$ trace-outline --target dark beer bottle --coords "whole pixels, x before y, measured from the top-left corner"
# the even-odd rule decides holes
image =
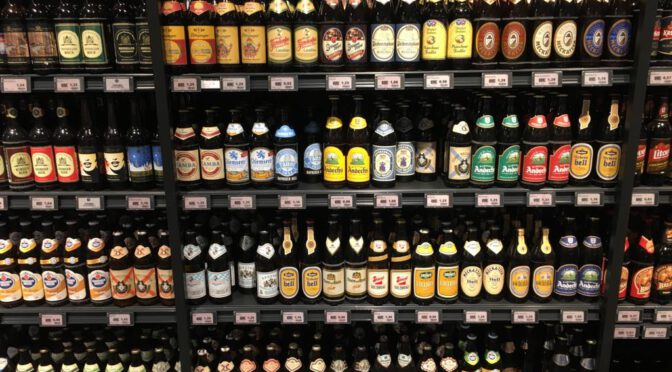
[[[427,69],[434,70],[443,68],[445,64],[447,53],[447,31],[446,26],[447,16],[444,2],[440,0],[427,0],[423,5],[421,13],[423,16],[421,58]]]
[[[40,226],[43,237],[41,244],[40,257],[40,263],[46,304],[53,306],[57,306],[62,305],[67,302],[67,291],[62,259],[62,239],[56,236],[54,229],[54,223],[51,221],[43,221]]]
[[[111,39],[108,18],[108,8],[103,0],[84,0],[82,7],[79,14],[80,36],[84,66],[86,70],[96,72],[111,70],[110,53]]]
[[[473,64],[477,66],[487,67],[488,66],[495,66],[500,48],[500,35],[499,20],[503,6],[499,6],[503,1],[497,0],[492,1],[476,1],[474,4],[474,22],[475,36],[473,44]]]
[[[197,232],[190,229],[185,232],[185,244],[183,247],[183,264],[184,272],[185,294],[186,300],[188,304],[195,305],[202,303],[206,300],[207,292],[206,285],[205,262],[201,248],[196,240]]]
[[[189,52],[191,69],[197,73],[205,73],[214,71],[216,66],[215,16],[213,0],[192,0],[189,5],[187,16],[187,31],[189,43]]]
[[[602,274],[601,264],[602,262],[602,242],[599,231],[600,221],[599,217],[589,217],[589,228],[587,236],[582,241],[579,253],[579,269],[577,279],[578,283],[577,290],[578,298],[587,302],[594,302],[598,299]]]
[[[506,253],[501,239],[501,235],[499,226],[491,226],[490,233],[486,244],[486,249],[484,261],[483,277],[484,299],[491,301],[498,301],[502,299],[504,295],[504,290],[506,275],[506,270],[505,266],[506,258]]]
[[[160,245],[157,252],[157,277],[160,301],[165,306],[170,306],[174,305],[175,299],[173,274],[171,258],[172,254],[169,244],[169,240],[168,231],[161,229],[159,232],[159,237]]]
[[[283,108],[281,111],[280,127],[276,130],[274,138],[275,160],[275,185],[280,188],[292,188],[298,186],[299,174],[299,167],[298,144],[296,133],[292,125],[289,121],[289,112],[287,108]]]
[[[383,232],[383,227],[384,221],[380,218],[375,218],[373,222],[374,227],[368,251],[367,280],[368,287],[367,290],[369,302],[375,305],[383,304],[387,301],[389,293],[389,259],[386,239]]]
[[[482,261],[483,257],[478,231],[476,227],[469,227],[467,233],[462,254],[460,272],[460,299],[465,302],[470,303],[474,303],[480,301],[481,292],[483,285],[483,265]]]
[[[350,229],[347,247],[345,253],[345,268],[346,298],[351,302],[361,302],[367,297],[367,252],[364,248],[365,242],[362,232],[362,220],[356,217],[350,220]]]
[[[553,18],[556,5],[556,0],[534,0],[530,6],[531,10],[530,16],[534,18],[530,25],[528,38],[531,51],[530,58],[534,67],[540,67],[546,65],[550,61],[552,49],[553,29]]]
[[[136,235],[138,244],[135,248],[133,254],[133,267],[136,283],[136,294],[138,303],[142,305],[150,305],[158,302],[158,287],[156,275],[156,269],[154,252],[152,252],[148,236],[147,231],[143,230],[137,230]]]
[[[120,230],[113,232],[113,247],[110,252],[110,261],[109,266],[110,280],[110,284],[114,305],[122,307],[132,305],[135,301],[136,290],[135,289],[135,279],[131,256],[129,250],[126,246],[124,232]]]
[[[652,186],[660,186],[664,184],[665,180],[665,174],[670,156],[670,142],[672,139],[672,126],[669,120],[669,108],[668,97],[660,97],[660,104],[657,117],[647,125],[648,143],[648,156],[646,156],[646,164],[644,174],[644,184]]]
[[[324,134],[324,147],[323,158],[324,180],[324,185],[329,188],[340,188],[345,185],[346,177],[346,162],[344,154],[345,149],[343,124],[339,116],[338,106],[339,96],[329,96],[331,107],[331,111],[330,115],[327,119]]]
[[[532,274],[531,284],[532,290],[531,295],[531,299],[536,302],[548,302],[551,298],[555,281],[554,277],[555,271],[554,266],[555,258],[555,254],[549,240],[549,228],[543,228],[541,238],[535,245],[531,259],[531,276]]]
[[[590,112],[591,98],[589,94],[584,94],[582,104],[581,113],[578,120],[579,126],[574,137],[575,139],[572,144],[570,160],[570,179],[572,184],[577,185],[586,185],[589,181],[589,176],[591,175],[593,166],[593,140],[591,122],[592,120]]]
[[[205,124],[201,127],[199,151],[200,163],[200,177],[207,188],[217,189],[224,185],[225,181],[224,156],[223,147],[223,137],[220,128],[222,125],[218,118],[220,110],[212,109],[205,110],[206,118]]]
[[[222,232],[218,230],[213,230],[207,256],[207,274],[208,296],[210,302],[218,304],[227,303],[231,301],[232,289],[232,275],[230,263],[230,259],[231,255],[230,251],[231,247],[227,247],[222,238]]]
[[[570,65],[573,61],[576,53],[578,29],[577,23],[578,17],[578,9],[577,0],[559,0],[553,27],[554,32],[553,39],[553,58],[556,66],[565,66]]]
[[[433,113],[431,104],[425,103],[422,109],[423,111],[422,116],[418,123],[417,128],[418,134],[416,142],[416,151],[415,168],[416,178],[420,181],[432,181],[436,180],[437,161],[437,141],[434,133],[435,131],[434,121],[432,119]]]
[[[569,95],[560,93],[557,97],[558,100],[557,109],[553,122],[550,136],[548,168],[547,183],[553,187],[564,187],[569,181],[569,175],[571,152],[571,142],[572,138],[571,127],[571,122],[568,113],[567,100]]]
[[[235,188],[243,188],[250,184],[249,142],[242,126],[242,116],[240,110],[236,109],[230,109],[231,120],[226,129],[226,135],[224,139],[225,168],[226,172],[226,181],[228,187]]]
[[[465,69],[470,65],[473,51],[473,40],[472,11],[470,3],[466,0],[454,0],[450,11],[447,34],[447,59],[453,68],[458,69]]]
[[[246,222],[242,224],[242,234],[238,246],[238,251],[236,255],[237,261],[238,284],[242,293],[253,294],[256,288],[255,259],[255,255],[256,241],[253,236],[251,230],[251,225]]]
[[[521,228],[517,230],[517,236],[513,238],[509,247],[508,258],[508,265],[507,274],[508,282],[507,299],[511,302],[520,303],[525,301],[529,292],[530,286],[530,254],[525,239],[525,229]]]
[[[58,56],[57,45],[54,28],[52,21],[53,13],[48,2],[39,0],[31,0],[26,16],[26,25],[29,49],[33,71],[40,73],[54,73],[58,68]]]
[[[318,183],[323,179],[322,148],[322,135],[320,126],[316,121],[314,117],[314,108],[309,106],[307,115],[308,122],[303,131],[303,161],[302,180],[308,183]]]
[[[262,188],[268,186],[273,182],[275,175],[274,167],[275,161],[273,142],[269,129],[265,121],[265,110],[262,108],[257,108],[255,111],[256,118],[252,128],[252,134],[250,142],[250,178],[253,186]]]
[[[368,28],[369,18],[369,9],[367,1],[359,0],[349,0],[346,5],[345,14],[344,40],[345,60],[346,69],[351,70],[360,70],[364,68],[369,58],[369,32]]]
[[[134,15],[136,42],[136,48],[138,55],[138,67],[140,71],[152,71],[152,59],[149,24],[147,16],[147,11],[146,0],[140,0],[140,3],[136,6]]]
[[[16,259],[18,247],[11,240],[9,234],[9,224],[5,221],[0,221],[0,282],[3,286],[3,292],[0,296],[0,305],[7,308],[11,308],[22,304],[22,295],[20,273]]]
[[[29,306],[37,306],[43,304],[45,299],[44,285],[39,262],[40,250],[35,239],[34,228],[31,220],[27,220],[19,222],[20,230],[20,238],[17,258],[18,267],[20,271],[20,276],[21,290],[24,303]]]
[[[473,333],[468,333],[466,339],[464,350],[464,356],[460,364],[461,365],[460,370],[464,372],[477,371],[475,372],[481,371],[481,362],[478,353],[477,336]]]
[[[321,264],[321,253],[318,246],[315,234],[314,220],[306,220],[306,238],[304,247],[301,258],[301,280],[302,300],[306,303],[314,303],[319,302],[322,292],[323,276]]]
[[[236,3],[232,0],[218,1],[215,6],[215,31],[216,53],[216,62],[220,71],[233,71],[240,68],[241,58],[241,52],[239,30],[239,15],[236,9]]]
[[[292,16],[286,0],[273,0],[269,2],[266,17],[267,21],[266,38],[267,42],[268,64],[270,69],[277,71],[283,71],[289,69],[292,65],[293,57],[293,53],[292,49],[293,45],[292,39],[291,20]]]
[[[319,53],[318,52],[318,45],[317,12],[313,0],[300,0],[297,4],[293,19],[294,63],[297,68],[302,71],[308,71],[313,70],[317,66]]]
[[[522,149],[522,156],[521,183],[528,188],[538,188],[543,187],[546,181],[548,158],[548,145],[549,133],[547,125],[544,101],[544,96],[534,96],[535,105],[534,114],[529,120],[523,132]]]
[[[260,0],[245,0],[243,8],[243,17],[241,23],[240,30],[241,48],[242,56],[241,61],[244,68],[249,71],[260,71],[264,69],[267,62],[266,41],[266,29],[264,15],[264,3]]]
[[[472,139],[471,184],[475,186],[485,188],[493,185],[495,179],[497,154],[496,153],[496,133],[494,119],[490,113],[492,112],[492,96],[481,96],[481,110],[483,114],[477,119]]]
[[[318,15],[319,32],[318,36],[319,46],[319,57],[320,65],[323,70],[334,70],[343,66],[344,58],[344,37],[343,33],[344,23],[344,11],[340,0],[321,0]]]
[[[412,70],[416,68],[420,60],[421,48],[421,21],[420,6],[421,2],[418,0],[399,1],[396,9],[397,21],[395,28],[396,32],[395,37],[395,62],[400,70]]]
[[[393,1],[375,0],[372,11],[372,21],[370,33],[370,41],[371,45],[370,60],[374,69],[386,69],[390,67],[394,61],[395,51],[395,45],[394,12]]]
[[[55,38],[57,43],[58,59],[61,71],[72,72],[82,68],[83,59],[80,38],[79,11],[81,3],[74,0],[61,0],[56,8],[53,21],[54,21]]]
[[[93,304],[101,305],[106,304],[112,301],[112,295],[109,277],[109,247],[107,247],[107,237],[101,233],[101,228],[99,220],[89,220],[88,225],[87,238],[88,238],[86,254],[86,266],[88,273],[88,284],[90,299]]]
[[[337,215],[331,215],[328,221],[327,236],[325,240],[325,246],[326,250],[323,254],[323,258],[322,262],[323,270],[322,276],[323,280],[323,296],[326,303],[333,304],[337,304],[343,302],[345,295],[345,265],[341,243],[341,231],[340,222]]]
[[[164,50],[164,60],[167,72],[174,74],[180,74],[186,72],[189,61],[189,57],[187,45],[187,39],[185,26],[186,20],[186,5],[184,0],[162,0],[161,21]]]
[[[390,121],[390,109],[386,107],[382,107],[379,111],[380,118],[371,140],[372,144],[372,163],[373,167],[372,178],[372,184],[376,187],[384,188],[394,186],[396,177],[395,170],[396,135],[393,127]]]
[[[515,103],[516,97],[509,94],[506,98],[507,104],[506,115],[502,120],[502,124],[499,129],[497,143],[498,143],[497,176],[497,185],[501,187],[512,187],[516,186],[518,182],[521,152],[520,149],[520,138],[519,121],[515,111]]]
[[[582,66],[593,66],[598,64],[603,54],[606,35],[606,24],[604,19],[606,2],[598,0],[586,0],[581,2],[580,7],[580,31],[581,39],[579,56],[581,60]]]
[[[485,355],[483,359],[482,366],[483,367],[482,371],[485,372],[499,371],[502,367],[502,363],[500,355],[500,344],[499,337],[496,332],[490,331],[487,335],[487,339],[485,347]]]
[[[559,240],[559,244],[555,264],[554,286],[553,291],[556,299],[563,301],[568,301],[573,300],[576,294],[578,282],[578,239],[576,235],[576,219],[573,217],[565,217],[563,221],[563,232]]]
[[[662,304],[668,304],[672,298],[672,270],[672,222],[668,219],[665,223],[665,228],[662,234],[660,245],[656,247],[655,270],[653,274],[653,285],[651,298],[657,303]]]
[[[6,62],[10,73],[25,73],[31,70],[30,62],[31,63],[30,57],[29,42],[26,26],[24,20],[27,12],[22,1],[16,0],[7,0],[4,6],[0,11],[0,25],[4,35],[6,52]]]
[[[469,126],[467,122],[466,108],[461,106],[456,109],[455,118],[455,122],[447,135],[448,137],[449,148],[448,165],[447,184],[452,187],[465,187],[469,184],[471,169],[471,163],[472,138]]]
[[[526,60],[527,45],[530,41],[527,38],[527,17],[529,17],[530,11],[528,1],[516,0],[507,0],[508,4],[503,7],[507,10],[503,12],[501,40],[501,44],[502,62],[499,62],[504,66],[514,66]]]
[[[450,303],[455,302],[458,296],[460,266],[454,231],[450,226],[445,226],[441,232],[441,239],[437,241],[440,243],[437,253],[436,263],[437,267],[436,300],[441,303]]]
[[[116,112],[115,101],[113,97],[107,97],[107,128],[104,134],[103,147],[105,166],[105,176],[108,186],[112,189],[123,189],[127,187],[128,181],[128,170],[126,158],[126,149],[124,143],[124,139],[118,127]]]
[[[31,110],[33,121],[33,125],[28,135],[30,146],[30,151],[36,187],[41,190],[48,190],[54,188],[57,184],[57,178],[54,159],[54,153],[52,145],[52,135],[44,120],[44,111],[42,107],[39,103],[34,103]]]
[[[664,1],[661,7],[659,3],[659,8],[663,8],[661,12],[659,41],[657,51],[657,63],[662,64],[669,64],[669,61],[672,55],[672,33],[668,32],[672,23],[672,14],[670,11],[672,7],[669,1]],[[655,34],[655,28],[654,30],[654,36]]]
[[[291,234],[291,224],[289,220],[284,220],[283,225],[281,247],[279,254],[279,286],[280,302],[284,304],[290,304],[295,303],[299,300],[300,284],[301,281],[298,269],[298,254],[293,242]]]
[[[412,121],[409,117],[409,105],[404,103],[399,105],[400,111],[398,118],[394,125],[394,129],[397,135],[397,139],[395,157],[395,172],[397,181],[402,182],[408,182],[415,179],[415,129]]]
[[[603,187],[610,187],[616,184],[619,171],[621,149],[619,124],[620,126],[620,114],[619,95],[612,93],[611,98],[610,111],[606,118],[602,122],[603,124],[598,127],[598,132],[596,136],[596,151],[594,163],[593,182],[597,185]]]
[[[77,148],[81,182],[86,190],[97,190],[103,188],[103,160],[101,156],[102,148],[97,131],[93,127],[93,121],[89,107],[88,99],[83,98],[80,102],[81,109],[80,120],[81,124],[78,135],[78,144]]]
[[[25,130],[19,122],[17,107],[8,107],[5,116],[5,124],[4,131],[2,135],[2,143],[10,189],[15,190],[25,190],[33,188],[35,184],[28,135]]]
[[[434,251],[429,234],[429,229],[422,228],[419,232],[419,241],[413,252],[413,297],[415,302],[422,305],[430,304],[434,299],[436,291],[436,266],[434,258]]]
[[[408,235],[406,220],[402,218],[395,220],[394,241],[392,245],[392,250],[390,264],[390,292],[391,300],[394,304],[401,305],[408,303],[411,297],[413,276],[412,271],[413,263],[411,253],[411,247]]]
[[[349,187],[354,188],[364,188],[369,185],[370,175],[370,167],[371,163],[369,153],[369,133],[366,120],[363,114],[363,96],[354,96],[354,112],[348,128],[346,141],[348,145],[348,149],[346,167],[347,182]]]
[[[116,70],[120,72],[132,72],[136,67],[139,61],[138,38],[135,21],[135,12],[132,2],[125,0],[115,2],[112,8],[112,33]]]
[[[628,283],[627,296],[628,301],[638,305],[647,304],[652,292],[652,284],[654,280],[655,248],[652,232],[653,219],[646,219],[645,226],[643,231],[636,246],[629,250],[630,265],[628,267],[630,275]]]
[[[257,301],[261,304],[270,304],[275,302],[279,294],[277,258],[276,248],[273,246],[269,230],[260,230],[259,237],[255,260],[255,265],[257,289]]]
[[[626,0],[610,0],[607,7],[608,13],[605,17],[606,23],[604,36],[606,45],[603,62],[609,65],[617,65],[624,64],[630,57],[630,52],[633,33],[633,19],[631,3]]]
[[[133,189],[140,190],[151,188],[154,184],[154,177],[152,169],[152,155],[149,138],[147,131],[141,120],[140,113],[138,109],[138,103],[132,99],[130,103],[131,120],[126,135],[125,139],[128,163],[129,180]]]
[[[86,278],[87,272],[85,258],[85,250],[81,240],[77,220],[68,220],[66,223],[67,229],[65,247],[64,255],[63,253],[67,288],[69,301],[74,304],[82,304],[88,302],[88,282]]]

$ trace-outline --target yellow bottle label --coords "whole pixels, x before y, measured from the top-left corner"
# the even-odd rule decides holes
[[[286,26],[269,26],[267,30],[267,38],[268,60],[272,63],[289,63],[292,59],[292,41],[290,28]]]
[[[83,43],[83,47],[82,49],[84,57],[88,58],[93,59],[99,58],[103,53],[103,41],[100,34],[94,30],[83,30],[81,39]]]
[[[470,21],[464,18],[459,18],[452,21],[449,26],[447,36],[448,40],[447,47],[447,58],[458,58],[463,59],[472,57],[472,50],[473,27]]]
[[[370,178],[370,159],[368,151],[362,147],[353,147],[348,151],[347,160],[347,180],[351,182],[368,182]]]
[[[428,268],[418,267],[414,268],[413,285],[413,291],[414,297],[421,299],[429,299],[434,297],[435,293],[436,277],[435,279],[436,271],[435,267]]]
[[[164,52],[166,63],[170,65],[184,65],[187,63],[186,48],[186,38],[185,27],[181,26],[162,26],[164,46]]]
[[[284,267],[280,269],[279,274],[280,285],[279,290],[282,297],[286,299],[291,299],[296,297],[299,291],[299,275],[298,270],[294,267]]]
[[[459,268],[456,264],[456,266],[439,266],[437,274],[437,295],[442,298],[449,299],[457,297],[459,285],[458,281],[459,277]]]
[[[327,118],[326,127],[328,129],[336,129],[341,128],[343,124],[340,118],[331,116]]]
[[[264,26],[241,26],[240,28],[242,51],[242,63],[247,64],[266,64],[266,35]]]
[[[323,160],[324,180],[330,182],[341,182],[346,180],[346,174],[345,157],[340,148],[333,146],[329,146],[324,149]]]
[[[335,270],[328,269],[325,267],[322,274],[323,278],[323,292],[326,297],[337,298],[343,296],[345,292],[345,271],[343,267],[339,268]]]
[[[239,28],[236,26],[218,26],[216,29],[217,64],[236,65],[240,63],[239,32]],[[232,3],[223,3],[227,5]]]
[[[2,288],[2,291],[0,291],[0,303],[12,302],[20,300],[22,298],[21,283],[20,279],[18,275],[12,272],[6,271],[0,271],[0,288]]]
[[[20,278],[22,292],[24,301],[36,301],[44,299],[44,291],[42,278],[41,274],[26,270],[22,270],[19,274]]]
[[[536,295],[542,298],[550,297],[553,291],[554,281],[554,275],[555,271],[553,265],[544,265],[546,266],[541,266],[535,269],[533,275],[534,276],[533,283],[533,290]]]
[[[526,298],[529,291],[530,281],[530,266],[517,266],[512,269],[509,275],[509,290],[515,297],[520,298]]]
[[[214,59],[215,52],[214,48],[215,34],[215,26],[196,25],[188,26],[188,32],[191,62],[198,64],[204,64],[211,63]]]
[[[429,19],[424,22],[422,32],[422,60],[445,60],[446,56],[446,30],[445,25],[441,20]]]
[[[592,171],[593,153],[593,149],[591,145],[586,143],[579,143],[572,146],[570,153],[570,175],[575,179],[584,179],[588,177]]]
[[[27,178],[32,176],[32,160],[28,152],[16,152],[10,156],[10,160],[11,172],[14,178]]]
[[[596,173],[601,180],[610,181],[615,179],[618,174],[621,150],[620,146],[616,144],[608,144],[601,147],[598,151],[597,156]]]
[[[357,130],[366,128],[367,124],[366,120],[362,117],[357,116],[359,117],[353,117],[349,124],[350,129],[355,129]]]
[[[460,287],[465,295],[469,297],[476,297],[480,294],[482,287],[482,269],[477,266],[468,266],[463,268],[462,268],[460,276]]]
[[[294,29],[294,55],[297,62],[302,63],[313,63],[317,61],[318,57],[318,32],[316,27],[308,25],[303,26],[299,26]]]
[[[218,15],[224,15],[234,11],[236,11],[236,5],[232,2],[229,1],[225,2],[221,2],[215,5],[215,10]]]
[[[362,267],[360,268],[346,268],[345,272],[346,290],[346,294],[351,296],[358,297],[366,294],[367,290],[367,267]]]
[[[322,273],[320,268],[312,266],[303,269],[302,276],[302,290],[305,297],[310,299],[314,299],[320,296],[322,292]]]
[[[97,171],[98,161],[96,153],[84,154],[80,153],[78,154],[80,170],[81,175],[85,176],[89,175],[93,175],[93,173]]]
[[[246,1],[243,6],[243,12],[248,15],[252,15],[257,12],[263,11],[264,10],[264,6],[261,2],[251,1]]]
[[[484,267],[484,288],[487,293],[491,295],[497,295],[501,293],[504,287],[505,275],[505,271],[504,267],[500,264],[492,264]]]

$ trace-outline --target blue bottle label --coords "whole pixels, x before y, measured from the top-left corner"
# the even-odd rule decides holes
[[[561,266],[557,268],[555,278],[554,293],[561,296],[575,296],[577,289],[577,283],[578,269],[577,265],[573,264],[567,264]]]
[[[396,146],[379,146],[373,145],[373,180],[378,181],[394,181],[396,176],[395,173],[395,154]]]
[[[630,48],[630,44],[632,33],[632,22],[628,19],[621,19],[614,22],[609,31],[608,36],[607,45],[611,54],[616,57],[624,57],[628,55]]]
[[[295,148],[283,148],[277,152],[275,159],[275,171],[278,176],[287,177],[296,177],[298,174],[298,156],[297,152]]]
[[[154,171],[155,174],[161,176],[163,175],[163,163],[162,158],[161,147],[157,145],[153,145],[155,146],[152,146],[152,155]]]
[[[588,24],[588,25],[585,29],[583,37],[583,46],[585,51],[589,56],[594,57],[601,57],[603,52],[604,41],[605,31],[605,21],[602,19],[597,19]]]
[[[415,174],[415,147],[413,142],[398,142],[397,145],[396,154],[395,158],[396,158],[395,170],[397,175],[402,176],[410,176]]]
[[[322,167],[322,151],[320,143],[312,143],[305,148],[303,156],[303,163],[307,174],[320,174]]]
[[[586,264],[581,267],[578,274],[578,284],[577,293],[587,297],[596,297],[599,295],[601,279],[602,272],[600,267],[596,265],[592,264]]]
[[[153,172],[152,164],[153,160],[152,153],[150,146],[128,146],[127,150],[129,165],[129,175],[132,181],[139,181],[143,178],[151,179],[153,175],[152,170]]]

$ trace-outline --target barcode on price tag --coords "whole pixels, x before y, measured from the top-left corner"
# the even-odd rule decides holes
[[[0,196],[0,211],[4,211],[8,210],[9,204],[7,197],[8,196]]]
[[[604,70],[602,71],[582,71],[582,87],[608,86],[612,85],[612,70]]]
[[[306,207],[305,199],[305,195],[279,195],[279,209],[305,209]]]
[[[200,83],[200,77],[190,76],[176,76],[171,78],[172,92],[199,92],[201,88]]]
[[[476,207],[501,207],[502,205],[501,199],[502,195],[498,193],[492,193],[488,194],[476,194]]]
[[[183,196],[183,210],[208,210],[210,205],[209,196],[205,195],[206,196]]]
[[[153,196],[127,196],[126,201],[127,199],[127,210],[154,210],[154,200]]]
[[[550,192],[528,192],[527,205],[529,207],[550,207],[555,206],[555,202],[554,193]]]
[[[325,310],[325,324],[348,324],[350,320],[350,315],[348,311],[339,311]]]
[[[424,88],[429,90],[434,89],[453,89],[453,84],[454,76],[451,72],[451,74],[424,74]]]
[[[375,74],[375,90],[399,90],[404,89],[405,85],[404,75],[400,74]]]
[[[221,86],[221,84],[220,79],[202,79],[201,82],[201,89],[204,90],[220,90]]]
[[[488,311],[464,311],[464,323],[468,323],[479,324],[488,323],[489,321],[489,315]]]
[[[603,206],[603,192],[575,192],[575,206]]]
[[[85,82],[84,77],[54,77],[54,88],[57,93],[80,93],[85,91]]]
[[[253,324],[258,324],[259,316],[258,312],[234,312],[234,324],[238,325]]]
[[[104,202],[104,196],[76,196],[76,210],[103,210],[105,205]]]
[[[104,87],[104,92],[113,93],[129,93],[134,91],[133,77],[128,76],[128,77],[103,77]]]
[[[486,89],[495,88],[512,88],[512,72],[500,72],[492,73],[482,73],[482,88],[488,88]]]
[[[532,88],[558,87],[562,87],[562,72],[558,71],[554,72],[532,72]]]
[[[579,310],[561,310],[561,323],[586,323],[586,315],[585,311]]]
[[[66,320],[65,314],[59,313],[47,313],[49,314],[39,313],[39,321],[40,327],[66,327]]]
[[[536,311],[517,311],[513,310],[512,313],[512,324],[533,324],[537,323],[537,315]]]
[[[304,311],[282,311],[282,324],[305,324],[306,322],[306,312]]]
[[[108,326],[133,326],[133,313],[107,313],[107,320]]]
[[[437,310],[417,310],[416,313],[416,323],[423,324],[437,324],[441,322],[441,313]]]
[[[395,311],[381,311],[373,310],[372,313],[372,322],[375,324],[392,324],[396,322],[396,315]]]
[[[32,196],[30,198],[30,209],[37,211],[52,211],[58,209],[58,200],[56,196],[42,196],[38,197]]]
[[[355,195],[349,194],[351,195],[328,195],[329,205],[329,209],[352,209],[356,207],[355,199]]]
[[[295,75],[287,75],[285,76],[269,76],[268,81],[268,91],[294,91],[298,90],[298,77]]]
[[[632,206],[646,207],[647,206],[658,206],[658,192],[647,192],[645,193],[633,193],[632,195],[631,202]]]
[[[191,312],[191,325],[216,325],[216,313],[212,312]]]
[[[3,93],[31,93],[31,81],[30,77],[2,77],[0,80],[0,91]]]
[[[642,339],[668,339],[669,327],[651,326],[644,326],[643,330]]]
[[[638,337],[638,333],[639,327],[615,327],[614,334],[614,338],[617,339],[634,339]]]
[[[617,322],[622,323],[637,323],[641,321],[641,311],[639,310],[619,310],[617,313]]]
[[[355,75],[326,75],[326,91],[340,91],[355,90]]]
[[[249,76],[243,76],[241,77],[221,77],[221,91],[226,92],[237,92],[248,91],[250,90],[249,85]]]
[[[649,73],[649,85],[654,86],[668,86],[672,85],[672,70],[650,70]]]
[[[654,321],[656,323],[672,323],[672,310],[655,310]]]
[[[399,194],[376,194],[374,198],[374,208],[401,208],[401,200]]]
[[[443,194],[425,194],[425,208],[448,208],[452,207],[452,194],[445,193]]]
[[[246,195],[244,196],[229,196],[229,209],[235,210],[236,209],[246,210],[247,209],[256,209],[256,195]]]

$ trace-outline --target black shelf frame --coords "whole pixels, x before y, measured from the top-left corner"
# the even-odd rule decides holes
[[[68,304],[61,306],[49,306],[45,305],[33,307],[21,306],[14,308],[0,308],[0,325],[18,325],[22,324],[37,325],[44,325],[41,316],[62,315],[66,326],[72,324],[85,325],[89,324],[104,325],[110,324],[107,314],[117,314],[130,315],[131,323],[123,326],[131,326],[135,324],[175,324],[175,306],[156,305],[144,306],[136,305],[125,307],[118,307],[114,305],[97,306],[89,304],[81,305]]]

